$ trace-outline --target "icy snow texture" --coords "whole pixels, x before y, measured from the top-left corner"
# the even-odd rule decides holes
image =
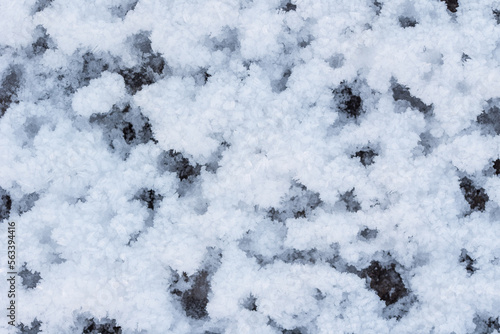
[[[17,327],[8,326],[5,317],[0,323],[1,333],[414,333],[499,333],[500,288],[500,1],[390,0],[203,0],[27,0],[0,2],[0,208],[1,272],[5,274],[7,221],[17,222]],[[0,291],[7,292],[7,280],[1,279]]]
[[[101,76],[98,78],[91,80],[88,86],[81,88],[74,94],[72,102],[72,108],[76,114],[86,117],[90,116],[93,114],[106,113],[112,108],[114,104],[125,98],[125,86],[123,77],[116,73],[103,72]]]

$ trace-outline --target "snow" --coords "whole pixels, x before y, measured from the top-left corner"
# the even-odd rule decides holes
[[[8,325],[6,316],[0,323],[1,333],[207,333],[390,333],[479,334],[500,332],[500,231],[500,97],[497,92],[500,81],[500,3],[495,1],[434,0],[410,1],[335,0],[212,0],[208,1],[112,0],[25,0],[0,3],[0,187],[1,293],[7,293],[7,222],[16,222],[16,326]]]
[[[102,77],[91,80],[89,85],[78,90],[74,95],[72,103],[72,107],[75,112],[81,116],[88,117],[95,113],[104,113],[110,110],[113,105],[125,97],[125,85],[122,76],[116,73],[105,72],[100,76]]]

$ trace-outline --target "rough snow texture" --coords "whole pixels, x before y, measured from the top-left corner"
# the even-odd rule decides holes
[[[29,0],[0,2],[0,207],[1,273],[6,273],[6,221],[17,222],[17,327],[8,326],[5,316],[0,323],[1,333],[262,333],[390,333],[479,334],[500,332],[500,1],[430,0],[199,0]],[[0,279],[1,295],[8,291],[6,279]]]

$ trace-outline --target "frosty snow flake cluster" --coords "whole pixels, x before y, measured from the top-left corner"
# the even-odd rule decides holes
[[[2,321],[0,329],[22,333],[431,333],[499,333],[500,287],[500,206],[500,101],[499,2],[491,1],[468,2],[457,0],[392,1],[242,0],[219,1],[99,0],[89,1],[29,0],[0,3],[0,130],[0,225],[16,222],[15,326]],[[11,291],[10,276],[0,281],[1,291]],[[2,228],[2,240],[8,240],[8,228]]]

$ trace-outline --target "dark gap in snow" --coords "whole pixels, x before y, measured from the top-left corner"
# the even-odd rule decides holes
[[[122,334],[121,326],[117,326],[115,319],[102,319],[96,322],[95,318],[91,318],[85,320],[84,328],[83,329],[82,334]]]
[[[459,258],[459,262],[464,265],[467,272],[467,273],[471,275],[474,274],[477,269],[477,268],[473,266],[475,262],[475,260],[470,257],[468,252],[466,249],[462,249]]]
[[[128,240],[127,246],[132,246],[133,243],[137,242],[138,239],[142,232],[143,231],[138,231],[136,232],[131,234],[130,237],[129,242]]]
[[[302,328],[298,327],[290,330],[288,329],[283,329],[282,332],[284,334],[307,334],[307,332],[305,328]]]
[[[205,319],[208,315],[206,308],[209,301],[208,296],[210,292],[210,281],[212,276],[217,270],[220,267],[222,256],[221,250],[211,247],[207,247],[207,253],[201,269],[189,277],[184,271],[182,276],[172,269],[172,282],[169,288],[170,293],[176,297],[188,317],[195,319]]]
[[[299,218],[306,218],[306,215],[305,210],[301,210],[294,213],[294,218],[298,219]]]
[[[210,289],[210,285],[208,279],[208,272],[202,269],[200,272],[191,277],[193,284],[191,289],[185,291],[182,295],[181,302],[187,316],[196,319],[200,319],[205,318],[208,314],[206,307],[208,303],[208,296]]]
[[[345,205],[346,210],[350,212],[356,212],[362,209],[360,204],[356,199],[356,195],[354,194],[355,188],[351,189],[353,190],[348,191],[341,195],[340,196],[340,201],[344,203]]]
[[[137,241],[139,236],[148,228],[154,226],[155,209],[158,207],[159,203],[163,200],[163,195],[157,194],[153,189],[143,188],[138,191],[134,197],[135,200],[138,200],[148,207],[148,215],[144,221],[144,229],[135,232],[131,234],[127,246],[130,246]]]
[[[490,199],[486,193],[484,188],[477,188],[471,179],[467,177],[460,178],[460,187],[465,199],[468,203],[472,211],[484,211],[486,204]]]
[[[141,54],[141,58],[146,58],[151,55],[153,54],[152,43],[150,39],[151,32],[147,31],[142,31],[132,36],[132,43],[133,47],[137,49]]]
[[[10,196],[8,192],[2,188],[0,186],[0,221],[4,220],[9,219],[11,210],[12,208],[12,201]]]
[[[282,78],[279,82],[278,87],[278,89],[280,92],[285,90],[287,88],[287,84],[288,80],[292,73],[290,69],[288,69],[283,73]]]
[[[51,41],[46,29],[41,25],[38,25],[35,30],[34,36],[35,40],[32,44],[31,47],[31,52],[35,55],[42,55],[48,49],[55,46],[53,42]]]
[[[493,168],[495,169],[495,173],[496,175],[500,175],[500,159],[496,159],[493,164]]]
[[[38,133],[41,127],[41,125],[42,121],[40,119],[33,117],[28,117],[25,122],[24,125],[24,129],[26,134],[29,139],[33,139]]]
[[[48,7],[50,6],[53,1],[54,0],[37,0],[37,1],[33,7],[31,12],[32,14],[30,15],[33,15],[44,10]]]
[[[143,202],[147,205],[148,209],[155,210],[155,208],[159,205],[157,204],[163,200],[163,196],[159,194],[156,194],[155,190],[144,188],[139,191],[140,192],[136,196],[139,200]]]
[[[248,231],[246,236],[239,240],[239,248],[245,253],[248,258],[252,258],[256,260],[256,263],[263,267],[278,261],[291,264],[312,265],[319,263],[330,263],[333,267],[339,259],[336,249],[318,251],[317,248],[305,249],[286,248],[282,246],[275,247],[272,252],[266,252],[267,254],[261,254],[260,244],[259,239],[263,232],[259,233],[252,231]],[[283,225],[278,225],[283,228],[282,235],[279,231],[273,230],[268,232],[273,233],[278,240],[275,242],[280,243],[279,239],[286,237],[286,227]]]
[[[461,58],[462,62],[466,62],[472,58],[468,55],[464,53],[463,52]]]
[[[498,157],[495,161],[495,159],[491,159],[488,165],[485,166],[482,171],[482,176],[489,177],[499,176],[500,174],[500,160]]]
[[[359,232],[359,235],[365,240],[369,240],[374,239],[376,238],[378,234],[378,230],[376,229],[371,229],[367,227],[365,228]]]
[[[421,112],[425,115],[430,115],[433,109],[433,105],[426,105],[423,101],[418,98],[411,95],[409,88],[400,84],[399,85],[394,78],[390,81],[392,82],[392,87],[393,97],[395,101],[406,101],[412,108],[416,109]]]
[[[122,131],[123,133],[123,138],[125,139],[126,143],[130,145],[136,137],[135,132],[133,128],[133,125],[129,122],[125,122],[125,126],[124,126]]]
[[[39,198],[40,197],[38,193],[34,192],[33,193],[27,194],[22,197],[19,201],[17,205],[19,215],[20,215],[31,210],[35,204],[35,203]]]
[[[307,187],[294,180],[287,196],[288,200],[282,200],[280,208],[270,208],[267,213],[267,216],[273,221],[283,222],[287,219],[292,218],[298,219],[299,218],[306,218],[310,216],[313,210],[315,210],[322,202],[319,193],[313,192],[307,189]]]
[[[307,329],[303,327],[298,327],[290,329],[286,329],[284,328],[280,325],[272,318],[268,316],[268,320],[267,325],[278,330],[280,333],[285,334],[308,334]]]
[[[333,244],[336,253],[325,261],[333,268],[340,272],[354,274],[361,278],[366,280],[368,286],[375,291],[379,298],[385,302],[386,306],[382,311],[383,317],[387,319],[395,318],[398,320],[408,313],[410,309],[417,301],[416,296],[411,293],[407,289],[400,274],[396,270],[396,262],[393,260],[384,261],[384,263],[374,260],[371,263],[369,267],[359,270],[354,266],[346,262],[343,258],[338,255],[338,245]],[[387,256],[391,257],[388,252]]]
[[[0,117],[2,117],[5,113],[12,103],[18,103],[17,95],[16,95],[21,86],[21,82],[22,76],[21,69],[15,66],[9,66],[4,74],[0,87]]]
[[[212,75],[207,72],[207,71],[206,69],[203,73],[204,80],[205,84]]]
[[[459,7],[459,3],[458,0],[439,0],[446,3],[447,8],[450,12],[454,13],[456,12],[458,7]]]
[[[42,322],[38,320],[36,318],[31,322],[31,326],[24,325],[22,322],[16,327],[19,329],[18,334],[36,334],[42,332],[42,330],[40,329]]]
[[[246,71],[249,71],[250,70],[250,66],[254,63],[255,63],[255,61],[249,60],[242,60],[242,65],[245,67]],[[247,72],[247,77],[249,75]],[[242,78],[241,80],[243,80]]]
[[[312,35],[306,35],[308,36],[300,37],[299,38],[299,44],[298,42],[299,47],[304,48],[305,48],[310,45],[314,38]]]
[[[319,301],[325,299],[326,297],[326,296],[320,289],[316,288],[316,292],[314,296],[315,299]]]
[[[283,222],[284,220],[280,217],[282,214],[283,213],[274,208],[270,208],[268,211],[267,218],[268,216],[271,220],[272,221],[278,221]]]
[[[155,81],[155,76],[154,72],[151,68],[147,67],[135,66],[136,67],[123,69],[117,72],[123,77],[128,92],[132,95],[136,93],[141,90],[144,85],[152,85]]]
[[[256,297],[251,294],[250,295],[247,299],[243,301],[242,306],[246,309],[252,311],[257,311],[257,307],[256,302],[257,301]]]
[[[155,145],[159,142],[154,138],[151,124],[149,123],[149,119],[145,118],[145,122],[143,126],[140,128],[138,132],[139,138],[142,138],[142,143],[146,143],[150,141],[152,141]]]
[[[363,102],[361,98],[358,93],[356,93],[354,86],[358,80],[354,80],[354,82],[350,85],[343,80],[338,87],[332,90],[334,104],[339,113],[344,116],[348,119],[356,119],[364,113],[363,106]]]
[[[360,161],[363,166],[368,166],[374,163],[374,158],[379,155],[372,149],[370,148],[366,148],[356,152],[354,155],[351,155],[351,158],[358,157],[360,158]]]
[[[80,86],[87,86],[91,80],[100,77],[102,72],[108,70],[109,66],[106,60],[101,58],[97,58],[93,53],[87,52],[82,56],[83,62],[81,71]]]
[[[165,61],[160,53],[157,52],[155,53],[152,47],[152,43],[150,39],[151,32],[146,31],[142,31],[132,37],[132,44],[135,49],[139,52],[142,68],[147,70],[150,69],[154,73],[159,75],[163,74],[165,70],[168,70]]]
[[[343,66],[345,62],[345,58],[343,54],[336,54],[331,57],[327,59],[327,61],[330,67],[335,68],[333,69],[339,68]]]
[[[205,44],[210,51],[223,51],[227,55],[231,54],[240,48],[240,43],[238,35],[238,31],[236,28],[232,28],[228,26],[224,26],[220,34],[216,36],[207,38]]]
[[[400,16],[399,19],[400,26],[404,28],[413,27],[415,27],[418,23],[415,18],[412,17]]]
[[[187,274],[188,273],[183,272],[181,277],[175,270],[171,269],[171,275],[172,277],[171,282],[172,282],[169,288],[170,293],[179,297],[183,295],[183,290],[186,290],[189,286],[189,285],[185,283],[189,283],[189,278]]]
[[[223,255],[221,249],[213,247],[207,247],[207,253],[203,262],[203,268],[209,272],[210,276],[217,271],[217,270],[220,266],[222,262]]]
[[[33,272],[27,268],[27,263],[24,263],[17,275],[21,277],[22,279],[22,285],[29,289],[34,289],[37,285],[41,279],[40,273],[36,271],[34,272]]]
[[[206,163],[205,167],[207,171],[212,173],[216,173],[219,167],[220,167],[219,162],[222,158],[223,156],[223,152],[228,149],[231,145],[225,141],[222,141],[217,149],[212,155],[210,161]]]
[[[208,81],[211,76],[213,76],[209,73],[209,69],[205,68],[200,68],[198,71],[193,74],[193,77],[195,81],[196,85],[201,86],[205,85]]]
[[[478,315],[476,315],[473,320],[473,321],[476,325],[475,331],[470,334],[489,334],[500,331],[500,326],[499,317],[482,317]]]
[[[128,12],[134,10],[139,0],[127,0],[122,2],[120,5],[112,7],[110,10],[111,14],[122,19],[124,19]]]
[[[400,299],[395,303],[387,306],[383,309],[382,314],[384,318],[389,319],[393,319],[399,320],[408,313],[411,307],[418,301],[415,295],[409,294]]]
[[[66,96],[69,96],[75,93],[79,85],[80,78],[77,75],[76,77],[68,75],[68,73],[62,73],[58,75],[57,76],[57,81],[56,81],[59,85],[62,92],[64,92]]]
[[[438,144],[438,143],[437,139],[430,134],[431,133],[427,131],[420,134],[420,140],[418,143],[422,148],[422,152],[425,156],[426,155],[430,154]]]
[[[382,11],[383,3],[380,2],[376,0],[373,3],[374,9],[375,7],[375,12],[377,16],[380,15],[381,9]]]
[[[151,85],[159,79],[165,74],[169,74],[170,70],[167,65],[161,54],[153,51],[150,38],[150,32],[142,31],[131,38],[133,48],[137,49],[140,64],[129,68],[124,68],[117,71],[124,79],[127,90],[132,95],[141,90],[146,85]]]
[[[170,292],[173,294],[179,297],[182,296],[182,291],[181,291],[177,289],[174,289]]]
[[[145,62],[143,65],[147,70],[151,69],[155,74],[160,75],[161,75],[169,71],[170,71],[163,58],[160,53],[154,53],[147,57]]]
[[[314,264],[318,261],[321,260],[321,256],[315,247],[314,249],[306,250],[289,249],[285,251],[281,254],[275,257],[282,260],[283,262],[288,263],[310,264]]]
[[[282,92],[282,91],[286,90],[288,80],[292,72],[291,73],[291,69],[286,69],[283,73],[281,78],[279,80],[273,81],[272,86],[273,84],[273,89],[272,87],[273,92],[278,93]]]
[[[108,144],[112,152],[116,152],[125,159],[128,155],[132,147],[142,144],[146,144],[150,141],[157,142],[154,138],[149,120],[136,108],[132,108],[129,104],[122,106],[115,105],[109,113],[103,114],[93,114],[89,119],[90,123],[95,123],[103,128],[103,138]]]
[[[346,262],[342,257],[337,254],[331,256],[324,261],[329,264],[331,267],[340,272],[345,273],[349,273],[354,274],[358,276],[363,277],[361,272],[354,266]]]
[[[492,13],[495,19],[497,24],[500,24],[500,10],[498,9],[492,9]]]
[[[285,11],[286,12],[292,11],[296,11],[297,5],[293,4],[290,0],[288,0],[284,2],[282,0],[282,5],[281,10]]]
[[[174,151],[172,148],[171,150],[162,152],[159,157],[159,168],[162,173],[166,171],[174,173],[175,172],[177,176],[181,181],[185,180],[190,183],[193,182],[196,177],[200,175],[201,169],[201,165],[197,164],[191,165],[189,159],[185,158],[182,153]]]
[[[376,292],[380,299],[384,301],[387,306],[395,303],[400,299],[408,295],[408,292],[399,273],[395,269],[396,265],[394,263],[384,266],[378,261],[372,261],[370,266],[361,272],[362,277],[366,278],[370,288]]]
[[[77,49],[68,59],[69,62],[67,67],[55,71],[56,87],[69,96],[75,93],[78,89],[89,85],[90,81],[100,77],[104,71],[115,71],[118,64],[119,60],[108,53],[95,51],[94,53],[88,49]],[[56,46],[50,38],[47,40],[49,48],[55,48]]]
[[[271,327],[278,328],[279,328],[279,326],[276,322],[276,321],[272,319],[272,318],[268,316],[268,322],[266,324]]]
[[[477,122],[484,127],[486,131],[494,131],[495,135],[500,135],[500,108],[494,105],[488,108],[481,113],[477,118]],[[488,101],[491,106],[492,100]]]
[[[364,111],[362,108],[362,100],[360,96],[354,93],[352,88],[348,86],[344,80],[337,88],[332,91],[338,110],[349,118],[358,118]]]
[[[259,254],[255,254],[254,257],[256,261],[256,262],[259,266],[263,267],[270,264],[274,263],[277,257],[277,256],[270,257]],[[247,253],[247,257],[249,254],[250,253]]]
[[[67,260],[61,257],[61,253],[53,253],[49,256],[51,257],[50,262],[50,263],[55,264],[60,264],[66,262]]]
[[[355,274],[359,276],[360,272],[356,267],[351,265],[344,260],[339,254],[340,247],[338,243],[334,243],[330,245],[330,250],[323,253],[322,256],[325,262],[329,264],[333,268],[340,272],[349,273]]]

